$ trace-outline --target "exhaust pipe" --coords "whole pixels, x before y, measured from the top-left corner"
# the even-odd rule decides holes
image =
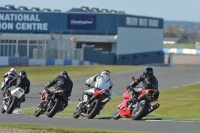
[[[148,114],[152,112],[158,108],[159,108],[160,104],[158,103],[156,103],[156,104],[150,107]]]

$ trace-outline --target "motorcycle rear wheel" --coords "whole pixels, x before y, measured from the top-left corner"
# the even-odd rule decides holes
[[[18,98],[16,97],[11,98],[13,99],[10,105],[6,111],[7,114],[11,114],[16,107],[18,103]]]
[[[89,119],[93,119],[97,114],[97,112],[98,114],[101,108],[101,101],[98,99],[94,100],[91,104],[92,107],[90,107],[92,108],[87,111],[87,118]]]
[[[140,100],[138,107],[140,108],[136,109],[133,109],[132,112],[132,119],[135,120],[141,120],[147,113],[149,108],[149,104],[147,100],[142,100],[141,102]]]
[[[80,117],[79,110],[77,106],[73,113],[73,117],[76,119]]]
[[[59,110],[61,106],[61,100],[58,98],[57,97],[54,101],[54,103],[55,103],[53,107],[49,112],[47,109],[46,115],[50,118],[52,118]]]
[[[113,119],[118,120],[120,117],[119,108],[116,108],[113,114]]]

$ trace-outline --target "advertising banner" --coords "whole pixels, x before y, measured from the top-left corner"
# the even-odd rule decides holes
[[[72,29],[87,30],[96,30],[96,16],[94,15],[68,15],[67,23],[67,27],[68,29]]]

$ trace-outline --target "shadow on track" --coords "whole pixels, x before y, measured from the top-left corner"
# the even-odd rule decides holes
[[[94,118],[97,119],[113,119],[113,117],[102,117],[100,118]]]

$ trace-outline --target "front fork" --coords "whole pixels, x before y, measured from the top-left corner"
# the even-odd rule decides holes
[[[12,100],[10,99],[13,97],[10,97],[3,100],[3,107],[6,111],[8,109],[9,105],[10,105]]]

